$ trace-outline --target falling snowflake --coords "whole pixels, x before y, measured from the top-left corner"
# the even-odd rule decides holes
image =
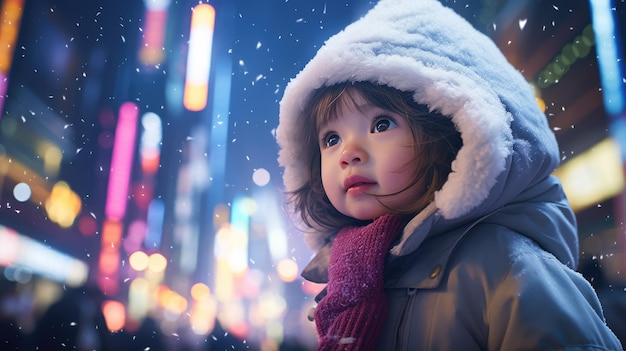
[[[520,19],[518,22],[518,23],[520,30],[524,30],[525,27],[527,23],[527,19]]]

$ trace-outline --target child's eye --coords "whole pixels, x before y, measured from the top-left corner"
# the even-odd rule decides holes
[[[337,134],[333,133],[328,133],[321,139],[322,145],[323,147],[327,148],[333,146],[339,142],[340,138]]]
[[[374,121],[371,132],[374,133],[378,133],[394,128],[398,124],[388,117],[379,117]]]

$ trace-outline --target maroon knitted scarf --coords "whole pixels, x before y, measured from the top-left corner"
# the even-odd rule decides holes
[[[327,294],[320,301],[315,311],[315,318],[319,341],[318,350],[374,350],[381,333],[388,309],[383,282],[383,268],[386,255],[391,245],[405,223],[401,215],[388,214],[380,217],[370,224],[362,227],[348,227],[341,230],[334,239],[330,252],[328,275]]]

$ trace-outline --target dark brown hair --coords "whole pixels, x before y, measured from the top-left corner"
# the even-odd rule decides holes
[[[340,109],[354,99],[355,94],[360,96],[377,107],[396,113],[404,117],[408,123],[414,138],[415,166],[414,180],[405,189],[415,184],[419,180],[423,178],[427,188],[421,197],[410,206],[402,209],[393,209],[393,213],[416,214],[433,200],[435,192],[443,186],[451,170],[451,164],[462,144],[460,134],[455,128],[451,119],[436,112],[429,111],[427,106],[416,103],[411,93],[369,82],[356,82],[339,84],[315,90],[304,109],[303,121],[296,132],[296,138],[305,144],[303,155],[304,164],[310,165],[306,173],[308,177],[303,186],[288,194],[288,203],[298,212],[306,225],[313,228],[322,228],[334,231],[349,225],[362,225],[368,222],[359,220],[343,215],[333,207],[323,189],[321,177],[321,158],[318,134],[320,124],[337,116]]]

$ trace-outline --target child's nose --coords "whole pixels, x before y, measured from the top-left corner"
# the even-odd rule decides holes
[[[364,162],[367,160],[367,153],[363,146],[354,140],[345,140],[341,143],[343,144],[343,148],[340,160],[341,167],[347,167],[348,165],[352,165]]]

